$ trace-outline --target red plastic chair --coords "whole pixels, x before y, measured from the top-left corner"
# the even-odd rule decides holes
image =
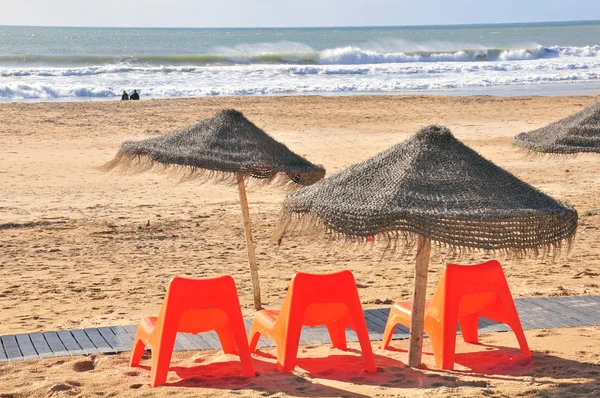
[[[238,353],[243,369],[243,376],[250,377],[255,375],[254,369],[250,355],[244,323],[234,280],[230,275],[209,279],[192,279],[175,276],[170,282],[158,317],[144,317],[138,326],[130,363],[131,367],[138,366],[146,345],[152,349],[151,385],[155,387],[165,384],[177,332],[198,333],[213,330],[217,331],[224,353]]]
[[[452,370],[454,366],[456,335],[456,325],[459,321],[463,337],[465,342],[478,343],[478,319],[482,316],[494,321],[507,324],[515,333],[524,357],[528,359],[531,355],[512,296],[500,263],[494,259],[481,264],[470,266],[448,264],[445,268],[431,302],[426,304],[424,328],[432,343],[436,367],[443,369]],[[385,349],[389,346],[395,327],[398,323],[410,327],[412,301],[405,302],[396,302],[390,311],[381,347]]]
[[[260,310],[255,316],[250,333],[250,351],[254,352],[261,334],[275,341],[277,352],[277,367],[280,372],[291,372],[295,367],[302,326],[326,325],[334,347],[346,350],[346,325],[355,331],[358,337],[368,372],[376,372],[376,367],[365,320],[354,278],[349,270],[328,274],[311,274],[298,272],[293,277],[281,310]]]

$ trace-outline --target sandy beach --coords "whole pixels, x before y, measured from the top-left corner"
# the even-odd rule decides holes
[[[546,125],[598,101],[600,96],[516,97],[350,96],[338,97],[284,97],[242,97],[67,103],[1,103],[0,109],[0,335],[99,326],[136,324],[142,316],[157,314],[168,280],[175,275],[203,278],[227,274],[234,277],[245,317],[253,314],[252,295],[237,188],[214,183],[180,182],[174,177],[152,172],[133,176],[101,172],[97,168],[113,158],[122,141],[143,139],[187,126],[224,108],[235,108],[262,129],[314,163],[324,166],[330,175],[398,143],[429,123],[448,126],[456,137],[488,159],[550,195],[577,208],[580,225],[570,253],[556,258],[500,259],[514,297],[581,295],[600,295],[600,163],[594,154],[571,157],[531,157],[510,143],[516,134]],[[459,352],[477,351],[494,359],[483,369],[467,355],[455,372],[406,369],[408,341],[394,342],[395,351],[374,350],[381,371],[373,376],[363,373],[356,349],[346,368],[337,370],[336,358],[347,353],[324,347],[305,347],[300,368],[292,375],[277,375],[271,349],[254,356],[259,377],[249,381],[236,377],[239,364],[221,365],[238,359],[218,352],[175,354],[168,387],[150,389],[148,370],[127,368],[128,354],[43,360],[0,364],[0,397],[81,396],[191,396],[206,393],[215,396],[535,396],[600,395],[600,331],[599,327],[527,331],[534,358],[526,363],[514,362],[516,341],[511,333],[485,334],[481,346],[459,345]],[[248,191],[264,306],[279,308],[294,271],[329,272],[347,268],[354,273],[364,308],[388,306],[393,300],[411,298],[414,257],[383,258],[377,249],[326,244],[298,235],[287,238],[279,248],[270,241],[285,190],[257,186]],[[432,295],[443,267],[449,260],[447,251],[433,248],[427,292]],[[474,252],[456,262],[473,264],[493,257],[488,254]],[[429,341],[425,341],[425,364],[433,366]]]

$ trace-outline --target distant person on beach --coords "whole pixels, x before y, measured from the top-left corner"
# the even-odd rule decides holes
[[[127,92],[125,91],[124,90],[121,98],[121,100],[129,100],[129,96]]]
[[[139,95],[135,89],[134,88],[133,92],[130,97],[130,100],[139,100]]]

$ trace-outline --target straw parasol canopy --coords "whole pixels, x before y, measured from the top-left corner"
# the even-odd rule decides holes
[[[573,154],[583,152],[593,152],[600,153],[600,102],[583,109],[583,110],[549,125],[526,133],[522,133],[518,135],[513,139],[513,143],[526,149],[532,151],[550,154]]]
[[[533,253],[556,253],[565,242],[569,245],[576,232],[578,215],[574,209],[548,196],[485,159],[455,138],[446,127],[428,125],[409,139],[359,164],[354,165],[333,176],[288,195],[284,202],[278,232],[280,238],[298,228],[312,232],[325,231],[331,237],[354,241],[381,240],[394,249],[400,239],[407,245],[417,240],[417,260],[411,333],[410,366],[418,366],[420,362],[426,281],[431,241],[461,249],[480,249],[518,254]]]
[[[127,141],[123,143],[120,150],[113,160],[103,167],[108,170],[117,169],[127,173],[138,173],[154,168],[160,170],[170,170],[181,174],[182,179],[194,179],[199,177],[214,178],[236,183],[238,176],[249,177],[268,183],[278,177],[283,184],[291,184],[296,187],[309,185],[323,178],[326,171],[291,151],[283,144],[275,140],[251,122],[239,111],[229,109],[217,112],[213,117],[204,119],[181,130],[177,130],[165,135],[140,141]]]
[[[255,260],[249,213],[244,180],[249,178],[266,183],[277,180],[282,184],[295,188],[312,184],[325,176],[325,170],[291,151],[283,144],[275,140],[244,117],[241,112],[230,109],[217,112],[214,116],[203,120],[184,129],[171,132],[165,135],[140,141],[125,141],[114,159],[103,166],[104,171],[117,170],[126,173],[139,173],[152,169],[177,173],[184,180],[201,178],[208,179],[212,178],[224,182],[237,183],[240,197],[253,287],[255,309],[261,309],[260,290]]]

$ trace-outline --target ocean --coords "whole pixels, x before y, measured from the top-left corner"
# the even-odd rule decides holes
[[[142,99],[215,96],[285,95],[409,94],[488,95],[548,95],[600,92],[600,21],[446,26],[383,27],[279,28],[181,28],[92,28],[0,26],[0,102],[106,100],[118,100],[122,92],[137,89]]]

